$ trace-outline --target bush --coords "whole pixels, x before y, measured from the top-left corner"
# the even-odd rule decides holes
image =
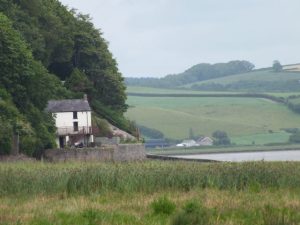
[[[213,144],[216,145],[230,145],[231,143],[231,142],[226,132],[224,131],[220,131],[218,130],[214,132],[213,133],[212,135],[214,139]]]
[[[177,214],[173,219],[171,223],[173,225],[206,225],[210,224],[209,219],[209,214],[207,209],[202,206],[197,202],[193,201],[189,202],[187,202],[182,211]]]
[[[153,201],[151,204],[151,208],[152,208],[154,214],[164,214],[168,215],[172,214],[175,210],[176,209],[176,205],[165,196],[163,196],[158,199]]]
[[[299,132],[292,134],[289,138],[289,142],[294,143],[300,143],[300,132]]]
[[[93,126],[96,126],[98,128],[98,132],[97,132],[96,136],[103,137],[107,137],[111,138],[113,135],[112,131],[109,124],[106,120],[99,117],[94,114],[92,119],[93,123]]]

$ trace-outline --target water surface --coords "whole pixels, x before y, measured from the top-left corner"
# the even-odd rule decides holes
[[[193,159],[205,159],[221,161],[235,162],[250,161],[263,161],[261,160],[268,161],[300,161],[300,150],[288,150],[284,151],[274,151],[254,152],[232,153],[223,153],[205,154],[183,155],[174,155],[172,156],[178,158]]]

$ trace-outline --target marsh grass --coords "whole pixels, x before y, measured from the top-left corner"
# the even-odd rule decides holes
[[[52,164],[42,163],[10,163],[0,164],[0,224],[78,224],[77,220],[82,224],[168,224],[186,221],[205,224],[274,225],[300,224],[300,163],[290,162],[271,163],[267,162],[243,163],[227,163],[207,164],[180,162],[147,161],[142,163],[91,163],[87,164],[79,163]],[[171,213],[153,213],[155,201],[159,212],[176,205],[176,209],[168,211]],[[202,214],[202,222],[196,215]]]
[[[103,193],[112,191],[122,193],[134,193],[138,192],[147,193],[151,193],[164,190],[171,190],[188,191],[195,188],[214,188],[222,190],[249,190],[255,192],[268,188],[271,189],[285,188],[300,189],[300,163],[284,162],[273,163],[265,162],[204,164],[181,162],[167,162],[150,161],[141,163],[99,163],[83,164],[79,163],[57,164],[29,163],[0,164],[0,195],[14,195],[59,194],[63,195],[82,194]]]
[[[80,195],[76,195],[61,199],[59,195],[47,196],[43,195],[33,196],[25,198],[12,197],[0,197],[0,224],[62,224],[66,225],[77,224],[109,224],[122,225],[127,224],[129,225],[172,224],[175,216],[180,215],[189,221],[188,225],[199,220],[205,221],[209,220],[209,224],[224,225],[251,225],[255,224],[262,225],[273,224],[268,222],[278,221],[277,212],[284,212],[285,217],[287,222],[294,222],[292,224],[299,224],[300,206],[299,195],[295,192],[284,190],[261,191],[257,193],[246,191],[218,190],[209,188],[209,189],[192,190],[188,192],[176,191],[160,191],[157,193],[123,193],[108,192],[104,194]],[[154,214],[151,206],[152,202],[162,197],[167,195],[169,199],[176,204],[176,209],[171,215],[161,214]],[[198,212],[200,206],[201,215],[206,215],[205,218],[199,218],[192,212]],[[271,213],[265,209],[267,205],[271,206]],[[183,211],[186,215],[182,216]],[[196,207],[192,206],[196,203]]]

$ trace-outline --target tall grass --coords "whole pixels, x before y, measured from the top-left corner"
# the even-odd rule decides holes
[[[85,164],[77,163],[55,164],[31,163],[10,163],[0,164],[0,195],[23,195],[67,193],[68,194],[84,194],[110,192],[130,193],[139,192],[151,193],[168,190],[185,191],[198,188],[208,188],[258,191],[265,188],[281,188],[300,189],[300,163],[292,162],[283,162],[273,163],[267,162],[207,164],[180,162],[171,162],[149,161],[141,163],[99,163]]]

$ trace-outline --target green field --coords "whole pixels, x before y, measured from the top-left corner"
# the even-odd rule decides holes
[[[193,97],[187,98],[173,97],[139,97],[129,96],[128,103],[131,106],[127,112],[127,116],[139,124],[162,131],[166,137],[174,139],[184,139],[188,137],[189,130],[191,127],[196,135],[205,135],[210,136],[216,130],[225,130],[233,140],[238,144],[250,144],[254,141],[256,144],[260,144],[286,142],[288,138],[288,134],[279,130],[282,128],[300,127],[300,116],[290,110],[284,105],[264,99],[252,98],[210,98],[206,97],[200,98]]]
[[[264,162],[242,163],[209,163],[149,161],[137,163],[63,163],[59,164],[49,163],[0,163],[0,224],[50,225],[54,224],[71,225],[77,224],[98,225],[199,225],[291,225],[300,223],[300,163],[294,162],[282,162],[270,163]]]
[[[241,81],[281,81],[296,80],[300,80],[300,73],[298,72],[288,72],[284,71],[280,72],[276,72],[276,73],[270,70],[256,70],[256,71],[240,74],[228,76],[224,77],[197,82],[182,86],[187,88],[190,87],[195,84],[201,85],[202,84],[212,83],[221,84],[225,85]]]

